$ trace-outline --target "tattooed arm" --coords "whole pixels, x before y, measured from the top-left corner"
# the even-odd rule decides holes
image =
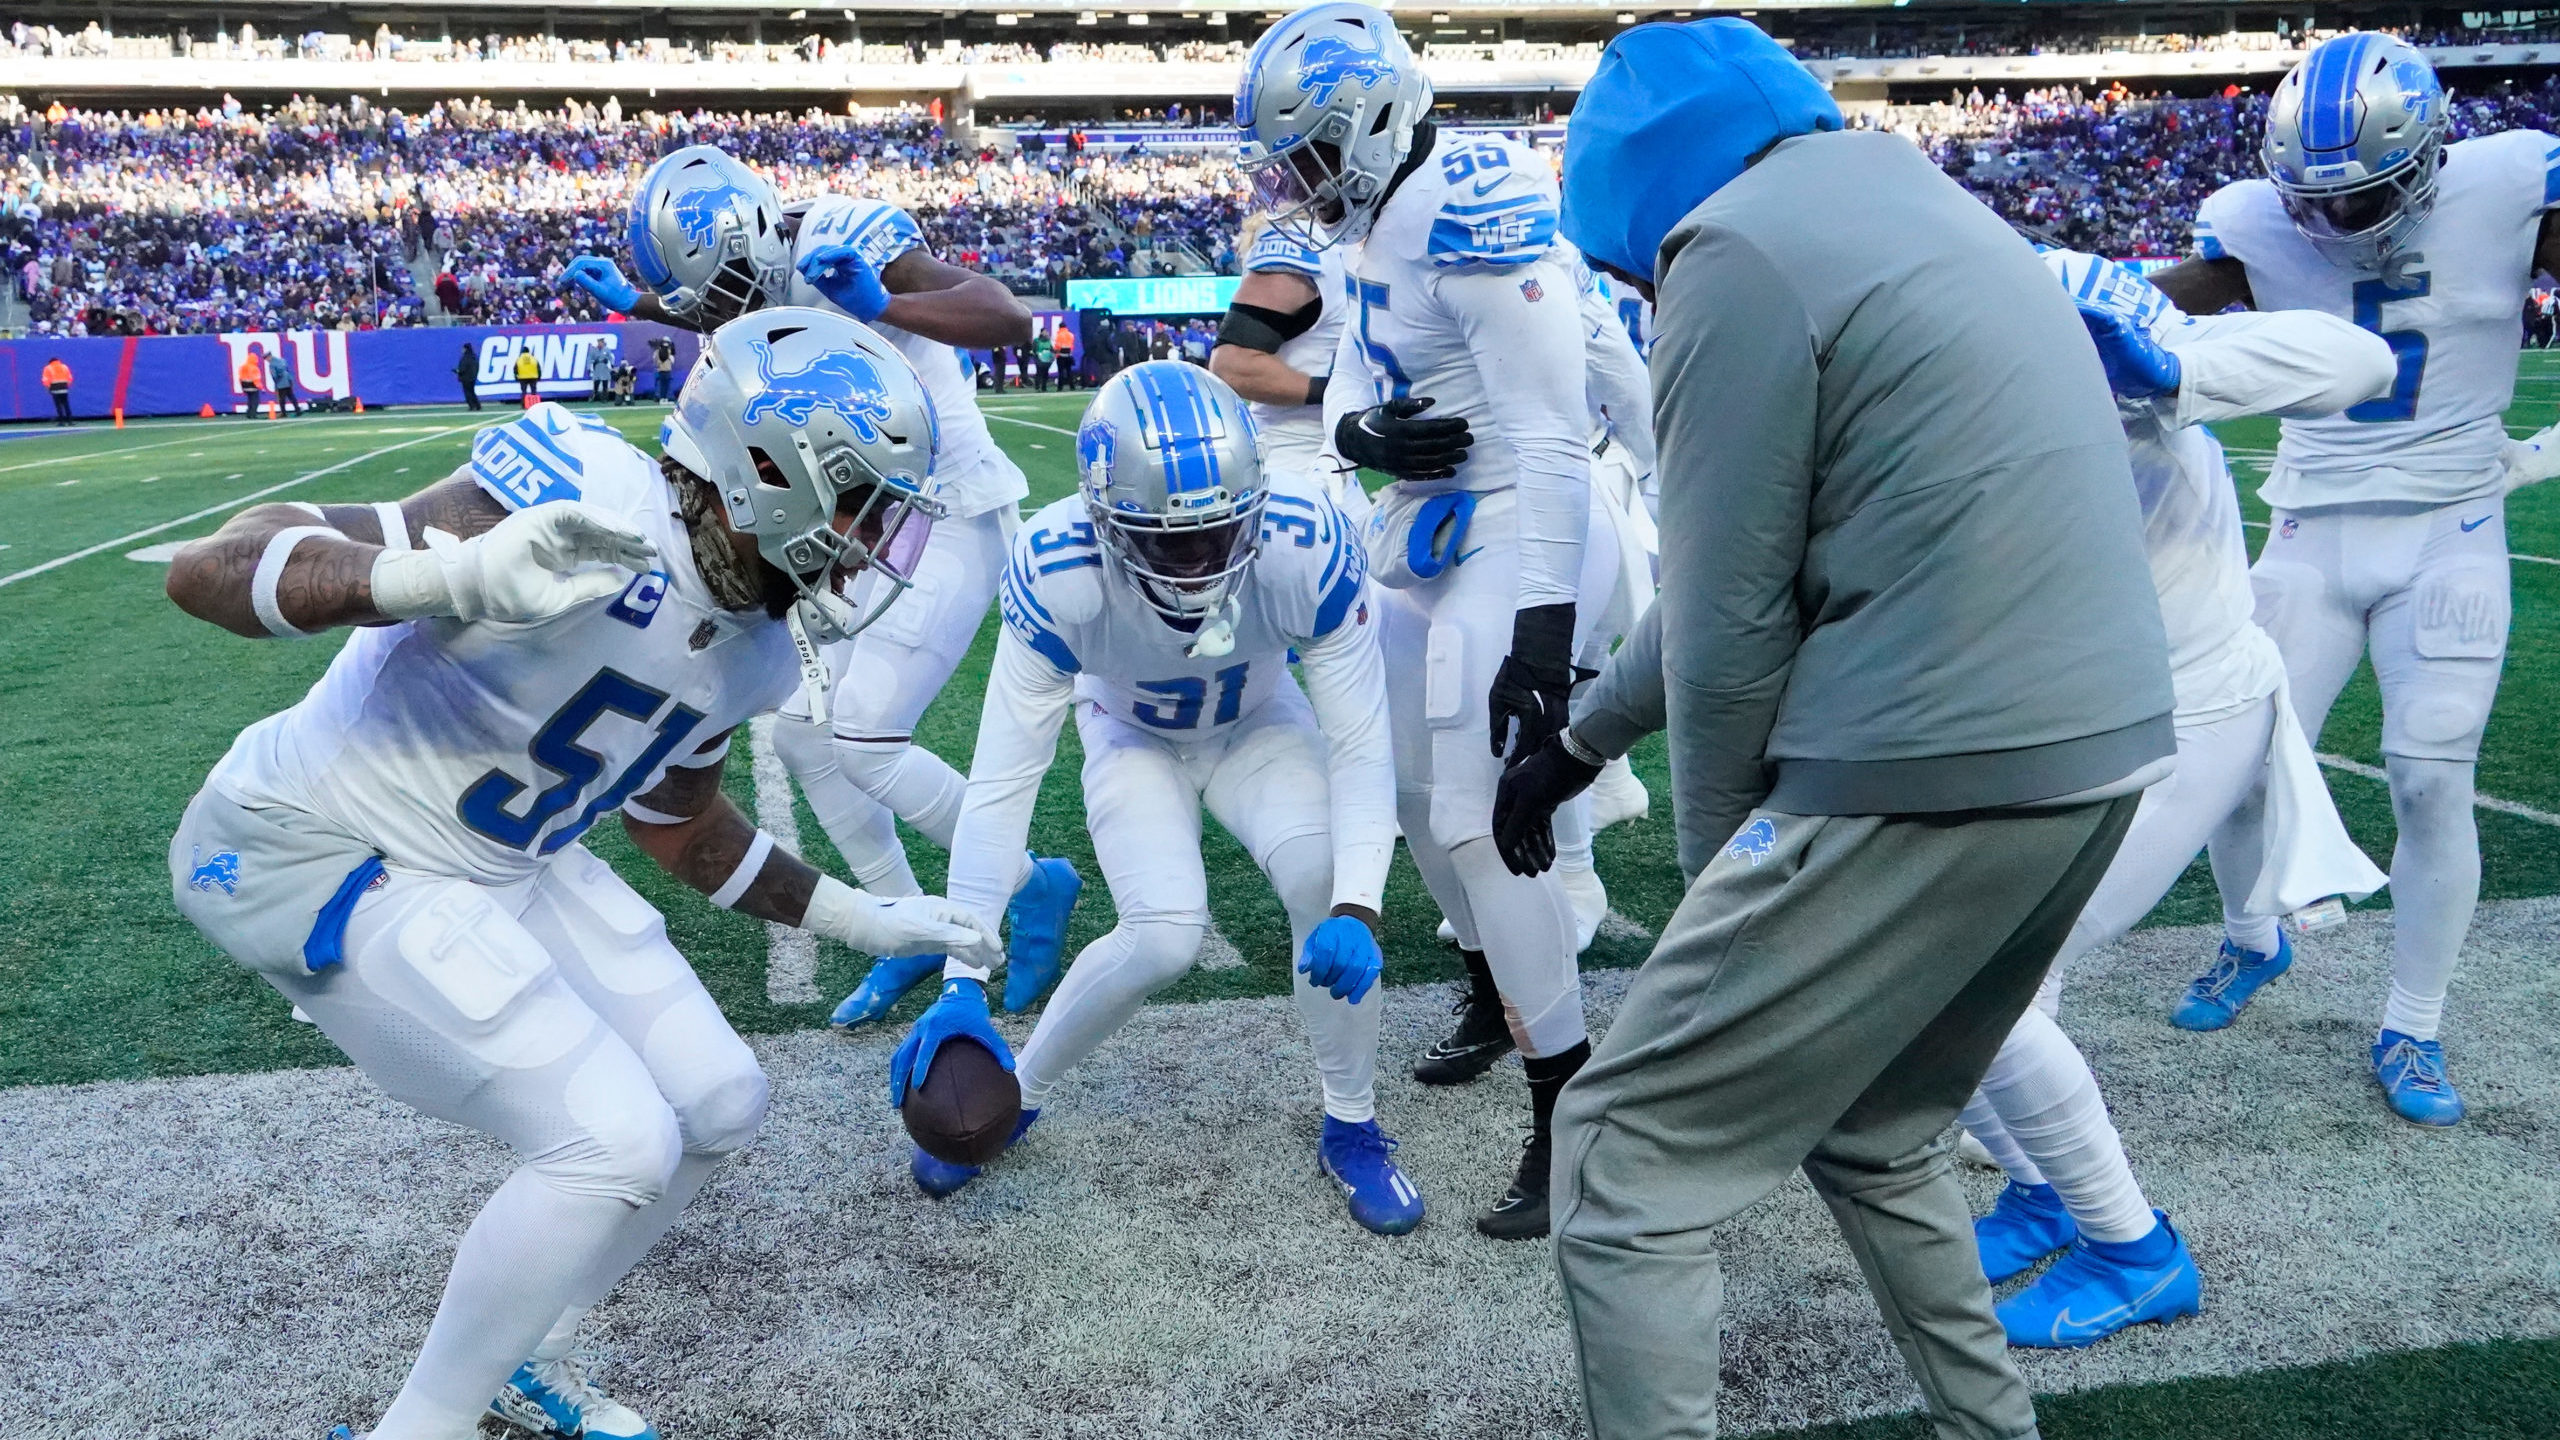
[[[398,548],[421,548],[430,526],[466,540],[495,526],[509,513],[472,480],[460,472],[394,505],[265,504],[240,512],[212,536],[184,545],[173,563],[165,586],[168,597],[186,613],[242,636],[264,639],[273,633],[257,614],[253,592],[255,573],[277,535],[292,529],[317,526],[337,533],[306,538],[294,546],[275,580],[276,609],[297,629],[310,632],[341,626],[393,623],[372,607],[371,580],[374,562],[386,545],[387,508],[398,516]]]
[[[755,828],[721,790],[728,738],[724,736],[697,750],[690,764],[669,769],[659,784],[624,807],[623,822],[635,845],[670,874],[710,897],[715,904],[767,921],[804,929],[839,940],[858,951],[879,955],[946,954],[991,955],[997,942],[964,908],[937,897],[877,898],[820,871]]]

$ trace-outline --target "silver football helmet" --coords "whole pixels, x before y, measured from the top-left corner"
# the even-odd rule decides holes
[[[1387,12],[1368,5],[1337,0],[1298,11],[1267,31],[1249,55],[1234,103],[1234,122],[1242,133],[1241,165],[1253,181],[1257,208],[1271,214],[1271,224],[1316,249],[1364,236],[1432,103],[1432,87]]]
[[[636,271],[671,317],[705,331],[767,303],[779,303],[788,293],[791,248],[783,230],[782,209],[775,189],[745,164],[712,146],[696,145],[673,151],[650,168],[631,201],[627,237]]]
[[[2376,269],[2432,213],[2449,114],[2444,91],[2424,55],[2391,35],[2353,32],[2323,41],[2281,81],[2268,107],[2262,156],[2266,171],[2297,229],[2331,262],[2363,270]]]
[[[1076,439],[1080,490],[1106,565],[1166,621],[1195,634],[1194,653],[1214,656],[1231,647],[1232,616],[1228,612],[1258,551],[1266,491],[1262,483],[1253,426],[1243,400],[1225,383],[1201,367],[1174,361],[1152,361],[1125,369],[1103,386],[1086,410]]]
[[[933,520],[942,510],[932,472],[938,430],[930,400],[913,368],[888,341],[846,315],[810,308],[776,307],[731,321],[708,336],[660,437],[665,454],[715,488],[731,528],[754,537],[762,560],[789,578],[798,598],[792,617],[819,645],[853,634],[872,623],[909,586]],[[860,571],[872,575],[860,612],[839,593],[844,581]]]

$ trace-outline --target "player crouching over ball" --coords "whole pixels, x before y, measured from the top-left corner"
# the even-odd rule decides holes
[[[188,809],[169,851],[177,906],[209,939],[268,980],[392,1097],[510,1143],[523,1159],[465,1234],[419,1357],[371,1440],[464,1440],[486,1410],[542,1435],[608,1440],[655,1436],[642,1417],[597,1391],[570,1358],[580,1320],[652,1246],[721,1161],[753,1140],[765,1113],[767,1082],[646,901],[576,840],[617,810],[636,847],[720,905],[886,955],[991,944],[970,912],[938,898],[879,899],[820,873],[749,823],[721,792],[731,730],[784,700],[795,674],[825,676],[815,646],[872,621],[904,586],[915,515],[931,512],[932,412],[912,368],[859,322],[810,310],[772,309],[732,322],[709,338],[652,460],[601,422],[548,403],[477,435],[467,466],[402,503],[254,507],[178,555],[167,589],[187,612],[253,639],[361,626],[301,703],[244,731]],[[860,615],[837,591],[864,570],[877,599]]]
[[[1003,622],[952,854],[950,894],[990,926],[1006,902],[1060,727],[1072,709],[1086,756],[1083,777],[1089,828],[1120,919],[1076,957],[1019,1058],[1020,1113],[1005,1138],[1027,1132],[1069,1070],[1131,1018],[1146,997],[1191,969],[1210,923],[1199,829],[1203,806],[1244,846],[1275,888],[1291,921],[1297,1005],[1317,1058],[1325,1113],[1318,1165],[1342,1190],[1354,1220],[1379,1234],[1405,1234],[1422,1220],[1424,1202],[1398,1168],[1373,1112],[1381,957],[1374,929],[1396,831],[1383,672],[1362,547],[1320,483],[1261,474],[1246,406],[1222,380],[1176,361],[1135,365],[1100,390],[1078,430],[1079,492],[1039,511],[1019,532],[999,596]],[[892,1103],[912,1104],[911,1085],[937,1119],[978,1124],[1004,1109],[1001,1082],[951,1087],[968,1114],[947,1115],[935,1058],[976,1046],[1009,1063],[1007,1047],[989,1024],[980,970],[955,953],[941,998],[920,1018],[892,1064]],[[951,1135],[914,1157],[917,1184],[935,1196],[955,1192],[979,1171],[937,1156]],[[1288,669],[1293,646],[1305,689]]]

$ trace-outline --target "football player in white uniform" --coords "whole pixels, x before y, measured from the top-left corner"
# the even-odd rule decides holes
[[[858,883],[881,895],[919,893],[894,827],[898,818],[947,848],[964,783],[954,767],[912,742],[913,727],[967,652],[992,603],[1026,487],[1022,472],[996,445],[976,404],[973,365],[958,348],[1026,344],[1030,313],[1002,284],[934,257],[911,216],[887,202],[832,194],[784,207],[770,185],[746,165],[709,146],[674,151],[655,165],[634,197],[629,235],[635,266],[651,291],[636,293],[603,256],[572,261],[562,279],[629,313],[701,329],[748,309],[787,304],[838,310],[874,327],[912,363],[934,405],[940,435],[934,466],[939,508],[908,594],[879,624],[829,650],[836,710],[813,714],[804,692],[784,704],[775,731],[776,748]],[[1053,982],[1080,881],[1067,861],[1024,858],[1017,885],[1006,1008],[1023,1009]],[[840,1027],[877,1019],[940,964],[938,956],[883,957],[831,1018]]]
[[[1421,1221],[1424,1201],[1395,1166],[1373,1099],[1381,958],[1374,932],[1394,839],[1393,776],[1378,633],[1360,543],[1318,480],[1299,473],[1260,474],[1245,401],[1203,369],[1165,360],[1131,367],[1097,393],[1078,431],[1080,491],[1037,512],[1016,542],[1000,605],[1004,617],[952,860],[951,895],[989,918],[1002,903],[1062,721],[1073,711],[1084,751],[1085,811],[1119,922],[1077,956],[1019,1057],[1023,1133],[1070,1070],[1194,962],[1210,919],[1198,828],[1203,806],[1252,854],[1287,910],[1296,958],[1295,998],[1315,1051],[1325,1114],[1318,1159],[1361,1226],[1400,1235]],[[892,1065],[893,1099],[925,1076],[937,1047],[957,1035],[1007,1053],[986,1019],[980,972],[953,956],[942,998],[921,1018]],[[927,1192],[946,1195],[979,1173],[918,1152],[913,1174]],[[1288,672],[1294,649],[1305,689]]]
[[[1341,246],[1315,250],[1258,215],[1248,222],[1243,238],[1243,274],[1210,355],[1209,369],[1250,404],[1264,475],[1296,474],[1331,482],[1334,501],[1355,526],[1365,522],[1371,504],[1355,473],[1333,456],[1323,421],[1323,402],[1346,309],[1345,251]]]
[[[2131,269],[2094,256],[2049,249],[2044,258],[2082,310],[2119,398],[2146,531],[2146,548],[2169,637],[2179,739],[2176,772],[2147,791],[2123,844],[1961,1118],[2009,1173],[2011,1182],[1975,1229],[1986,1275],[1996,1285],[2068,1246],[2064,1260],[1996,1308],[2011,1345],[2077,1349],[2130,1326],[2197,1313],[2202,1282],[2182,1237],[2142,1194],[2087,1063],[2055,1021],[2064,969],[2076,959],[2119,938],[2155,906],[2216,831],[2274,774],[2265,792],[2277,815],[2262,829],[2275,863],[2227,850],[2216,855],[2232,892],[2280,914],[2343,892],[2359,898],[2385,883],[2344,832],[2287,698],[2281,655],[2253,619],[2247,552],[2234,485],[2207,422],[2250,414],[2331,415],[2390,390],[2397,365],[2385,341],[2341,318],[2302,310],[2189,318]]]
[[[2326,312],[2381,335],[2398,359],[2392,392],[2327,418],[2287,419],[2264,497],[2273,528],[2252,573],[2258,620],[2281,649],[2294,703],[2315,741],[2331,705],[2368,647],[2381,690],[2384,756],[2399,836],[2391,868],[2395,936],[2392,980],[2370,1062],[2393,1111],[2418,1124],[2453,1125],[2463,1113],[2436,1034],[2451,975],[2477,899],[2480,860],[2473,811],[2475,763],[2499,677],[2511,613],[2502,499],[2513,481],[2501,417],[2513,397],[2521,338],[2517,318],[2534,273],[2560,267],[2560,138],[2522,130],[2444,145],[2447,99],[2425,57],[2391,36],[2358,32],[2324,41],[2281,82],[2269,107],[2263,156],[2269,178],[2234,183],[2208,198],[2197,213],[2197,255],[2153,279],[2189,315],[2211,315],[2231,305]],[[2172,1017],[2184,1029],[2217,1030],[2292,962],[2290,940],[2226,889],[2227,938],[2217,962],[2190,987]],[[2235,831],[2214,844],[2256,854],[2256,839]]]
[[[178,555],[167,589],[188,612],[253,639],[360,626],[304,700],[243,732],[188,808],[169,850],[176,904],[209,939],[263,976],[395,1099],[508,1142],[523,1160],[465,1233],[423,1348],[373,1440],[465,1440],[488,1409],[539,1433],[597,1440],[655,1435],[636,1414],[596,1392],[569,1358],[581,1318],[653,1244],[718,1164],[755,1137],[766,1106],[766,1080],[645,901],[577,839],[616,811],[637,847],[719,905],[889,954],[992,943],[966,909],[938,899],[874,897],[821,874],[755,829],[721,793],[731,730],[784,698],[795,672],[789,628],[821,637],[865,622],[835,591],[850,572],[900,566],[929,483],[932,413],[911,368],[886,342],[836,315],[780,309],[728,325],[708,339],[652,461],[601,423],[547,403],[478,436],[465,469],[399,504],[253,507]]]
[[[1359,241],[1348,271],[1351,305],[1325,397],[1329,432],[1342,459],[1395,476],[1368,524],[1373,575],[1393,591],[1382,597],[1400,814],[1407,846],[1466,954],[1472,981],[1456,1033],[1427,1055],[1416,1077],[1439,1084],[1473,1079],[1516,1044],[1529,1072],[1532,1124],[1515,1180],[1478,1227],[1499,1238],[1545,1236],[1553,1097],[1587,1056],[1570,903],[1555,875],[1512,875],[1492,843],[1492,796],[1507,755],[1529,753],[1564,726],[1576,654],[1616,560],[1609,526],[1593,524],[1585,353],[1575,252],[1555,238],[1558,204],[1552,168],[1515,141],[1441,136],[1428,121],[1431,87],[1387,14],[1363,3],[1327,3],[1296,12],[1264,35],[1248,59],[1235,105],[1247,169],[1274,224],[1314,248]]]

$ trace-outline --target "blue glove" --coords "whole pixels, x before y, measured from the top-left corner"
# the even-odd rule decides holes
[[[2145,399],[2177,392],[2183,371],[2178,356],[2155,343],[2147,328],[2133,323],[2114,311],[2082,307],[2080,314],[2099,352],[2110,386],[2118,396],[2129,399]]]
[[[798,274],[827,299],[865,324],[875,321],[888,307],[891,297],[875,269],[853,244],[840,243],[818,247],[797,262]]]
[[[894,1110],[902,1105],[911,1079],[919,1085],[929,1073],[934,1058],[943,1043],[960,1038],[984,1045],[1009,1072],[1016,1066],[1008,1045],[993,1027],[982,983],[958,977],[945,981],[939,998],[919,1018],[892,1057],[890,1076],[890,1105]]]
[[[627,281],[612,260],[603,256],[588,255],[575,258],[563,268],[560,278],[561,285],[584,290],[612,311],[629,314],[638,302],[639,294]]]
[[[1380,977],[1383,959],[1374,934],[1366,923],[1354,915],[1334,915],[1321,922],[1310,934],[1296,968],[1315,986],[1326,990],[1335,998],[1357,1004]]]

